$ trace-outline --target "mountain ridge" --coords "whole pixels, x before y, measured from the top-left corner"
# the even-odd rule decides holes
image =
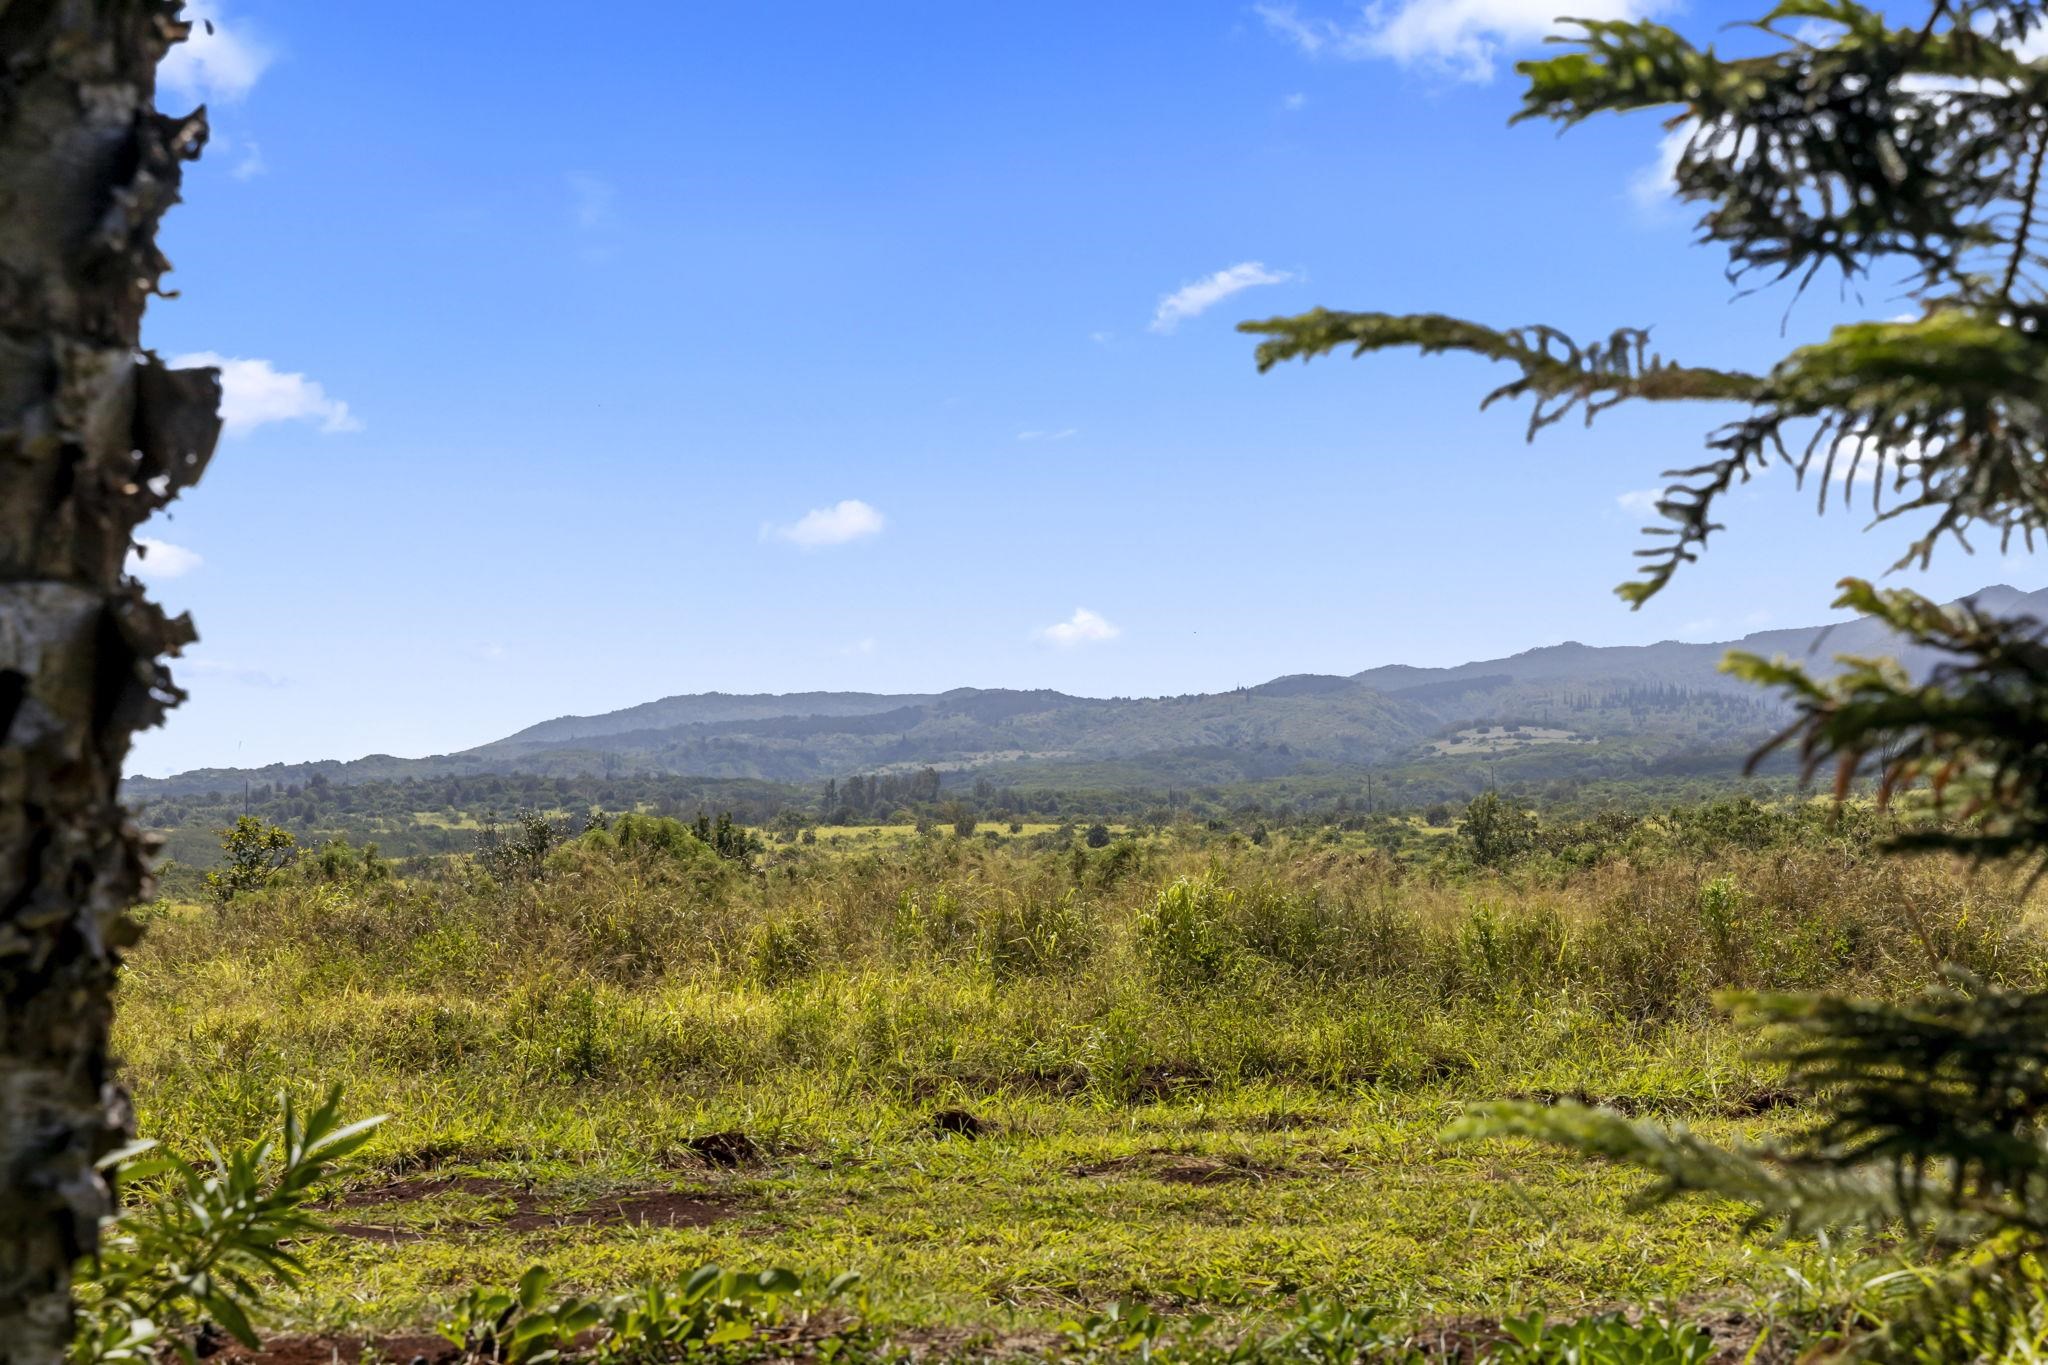
[[[1893,654],[1917,674],[1936,662],[1932,651],[1903,648],[1880,622],[1862,618],[1830,625],[1756,631],[1730,642],[1595,646],[1572,640],[1446,667],[1385,664],[1350,675],[1297,673],[1227,692],[1139,698],[1089,698],[1046,689],[959,688],[933,693],[684,693],[604,713],[553,717],[472,749],[414,759],[380,755],[243,769],[198,769],[164,778],[130,778],[126,789],[139,798],[237,788],[244,782],[352,782],[513,772],[550,776],[658,774],[796,782],[924,767],[1051,780],[1064,768],[1107,765],[1170,784],[1194,770],[1221,779],[1311,765],[1354,767],[1519,755],[1528,764],[1578,772],[1664,760],[1682,752],[1735,752],[1783,719],[1780,703],[1718,670],[1728,649],[1793,657],[1825,672],[1834,654]],[[2048,589],[2027,592],[1999,583],[1967,596],[1983,608],[2048,620]]]

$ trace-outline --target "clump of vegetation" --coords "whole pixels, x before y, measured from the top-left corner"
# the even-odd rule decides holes
[[[223,865],[205,875],[205,885],[216,901],[224,905],[238,894],[261,888],[296,858],[298,851],[296,838],[291,832],[249,815],[243,815],[231,826],[217,831],[224,860]]]
[[[199,1329],[212,1323],[252,1350],[260,1345],[253,1316],[267,1283],[291,1283],[305,1271],[294,1245],[323,1231],[325,1224],[304,1207],[314,1185],[368,1141],[381,1118],[342,1123],[339,1087],[310,1112],[301,1113],[288,1094],[283,1101],[281,1131],[196,1164],[152,1142],[136,1142],[105,1159],[100,1166],[133,1193],[102,1234],[101,1248],[89,1271],[71,1353],[74,1365],[144,1365],[172,1352],[190,1362]]]

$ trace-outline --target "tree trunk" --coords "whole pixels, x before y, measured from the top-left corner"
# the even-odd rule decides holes
[[[153,242],[159,217],[176,201],[182,161],[197,155],[206,135],[203,112],[178,120],[154,112],[155,66],[183,32],[176,0],[0,0],[0,1359],[0,1365],[53,1365],[68,1347],[72,1267],[94,1248],[112,1196],[94,1164],[128,1132],[128,1109],[107,1055],[118,952],[134,935],[124,913],[147,889],[146,845],[118,802],[117,787],[130,738],[180,699],[161,657],[194,638],[188,618],[167,618],[123,571],[134,528],[201,474],[218,435],[216,372],[168,370],[138,350],[143,309],[167,264]]]

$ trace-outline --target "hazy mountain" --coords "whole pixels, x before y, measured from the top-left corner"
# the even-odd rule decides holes
[[[1749,690],[1749,685],[1718,672],[1719,662],[1729,650],[1741,650],[1769,657],[1782,654],[1818,673],[1833,672],[1836,655],[1895,655],[1917,672],[1936,661],[1932,652],[1911,648],[1902,651],[1888,628],[1871,617],[1833,625],[1759,631],[1732,641],[1712,643],[1662,642],[1646,646],[1594,647],[1575,642],[1536,648],[1516,655],[1445,668],[1390,665],[1352,675],[1354,680],[1394,695],[1416,695],[1416,688],[1500,678],[1517,683],[1569,683],[1593,680],[1663,683],[1730,692]],[[2006,585],[1995,585],[1970,596],[1980,607],[2003,615],[2018,614],[2048,621],[2048,588],[2028,594]]]
[[[1270,777],[1301,769],[1500,758],[1572,775],[1641,770],[1686,754],[1733,755],[1784,718],[1776,701],[1717,671],[1728,648],[1792,657],[1825,672],[1834,655],[1899,653],[1883,625],[1863,619],[1832,626],[1758,632],[1728,643],[1598,647],[1571,642],[1447,668],[1383,666],[1350,676],[1297,674],[1227,693],[1132,699],[1084,698],[1047,690],[961,689],[940,694],[683,695],[599,715],[557,717],[469,751],[414,760],[383,756],[242,770],[208,769],[128,784],[141,797],[234,789],[244,782],[300,783],[322,774],[331,782],[517,772],[547,776],[659,774],[797,781],[927,767],[1054,783],[1062,772],[1116,773],[1122,781],[1180,785]],[[2048,619],[2048,590],[2028,594],[2000,584],[1974,595],[1985,608]],[[1924,651],[1907,651],[1903,660],[1918,671],[1934,662]]]
[[[714,692],[674,696],[597,716],[567,716],[540,723],[470,752],[483,753],[522,746],[594,738],[687,725],[812,716],[860,716],[926,704],[934,699],[930,695],[823,692],[784,694],[729,694]]]

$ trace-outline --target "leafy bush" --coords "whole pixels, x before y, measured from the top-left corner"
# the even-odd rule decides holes
[[[1712,1338],[1695,1326],[1652,1318],[1635,1323],[1619,1313],[1611,1313],[1554,1323],[1537,1314],[1505,1320],[1501,1327],[1509,1340],[1488,1354],[1489,1365],[1704,1365],[1716,1352]]]
[[[474,860],[492,879],[502,884],[539,882],[546,873],[549,854],[561,840],[563,831],[556,821],[539,812],[527,811],[516,815],[510,833],[503,829],[494,820],[484,823],[477,836]]]
[[[296,838],[291,832],[251,815],[243,815],[231,826],[217,831],[226,860],[225,867],[206,873],[205,884],[218,903],[225,905],[240,893],[261,889],[297,856]]]
[[[1140,912],[1136,930],[1149,966],[1160,983],[1173,988],[1212,984],[1224,975],[1243,942],[1233,921],[1238,894],[1206,875],[1180,878],[1159,891],[1150,906]]]
[[[302,1116],[288,1095],[282,1102],[281,1133],[197,1164],[145,1142],[126,1147],[101,1163],[119,1182],[146,1192],[141,1202],[120,1211],[102,1237],[101,1253],[85,1278],[82,1309],[71,1356],[74,1365],[153,1365],[167,1349],[191,1361],[194,1332],[210,1321],[253,1350],[259,1345],[252,1319],[266,1279],[290,1283],[304,1270],[290,1244],[323,1230],[325,1224],[303,1208],[313,1185],[368,1139],[381,1117],[343,1125],[340,1119],[341,1093],[337,1087],[312,1112]]]
[[[652,1283],[607,1299],[547,1298],[552,1276],[543,1266],[531,1267],[512,1290],[473,1289],[458,1303],[437,1329],[445,1340],[478,1357],[511,1365],[541,1365],[560,1360],[587,1334],[595,1334],[595,1343],[575,1356],[603,1365],[649,1365],[737,1347],[780,1319],[785,1304],[795,1300],[822,1306],[839,1300],[857,1286],[860,1276],[844,1273],[815,1291],[796,1273],[779,1268],[748,1274],[706,1264],[676,1283]]]

